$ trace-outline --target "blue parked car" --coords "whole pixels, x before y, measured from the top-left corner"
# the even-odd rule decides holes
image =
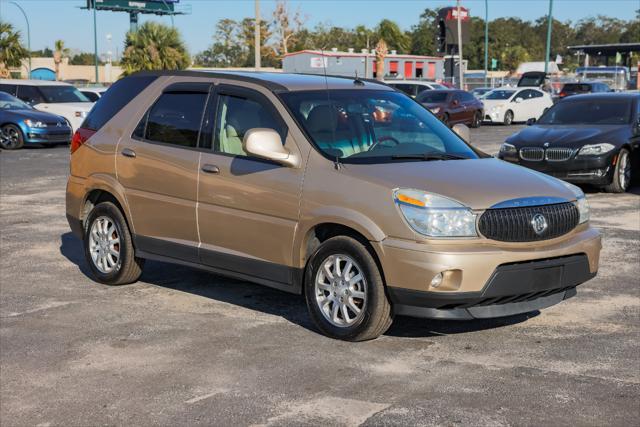
[[[27,144],[49,145],[58,144],[68,144],[72,137],[72,128],[64,117],[37,110],[28,104],[4,92],[0,92],[0,147],[9,150],[18,149]]]

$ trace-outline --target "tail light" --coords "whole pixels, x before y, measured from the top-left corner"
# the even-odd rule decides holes
[[[79,128],[74,134],[71,141],[70,152],[73,153],[82,145],[92,136],[97,132],[93,130],[85,128]]]
[[[559,93],[559,97],[561,97],[561,98],[566,96],[567,94],[566,92],[562,91]]]

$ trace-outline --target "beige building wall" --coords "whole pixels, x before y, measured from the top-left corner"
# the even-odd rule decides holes
[[[95,67],[92,65],[69,65],[69,58],[64,58],[60,66],[60,80],[85,80],[90,83],[95,83]],[[98,67],[99,79],[100,83],[112,83],[116,81],[122,73],[121,67],[107,64]],[[32,70],[39,68],[47,68],[55,72],[55,64],[53,58],[47,58],[35,57],[31,59],[31,66]],[[11,70],[16,72],[20,72],[21,78],[28,78],[29,60],[25,59],[20,69]]]

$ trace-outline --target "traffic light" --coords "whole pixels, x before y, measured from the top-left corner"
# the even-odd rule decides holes
[[[438,27],[436,41],[436,48],[438,53],[442,54],[446,54],[446,47],[447,43],[446,38],[446,30],[447,32],[446,25],[444,19],[438,19]]]

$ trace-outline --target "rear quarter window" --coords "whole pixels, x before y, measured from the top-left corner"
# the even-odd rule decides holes
[[[83,123],[82,127],[94,130],[98,130],[104,126],[111,118],[154,81],[156,80],[157,76],[131,76],[120,80],[110,87],[96,103]]]

